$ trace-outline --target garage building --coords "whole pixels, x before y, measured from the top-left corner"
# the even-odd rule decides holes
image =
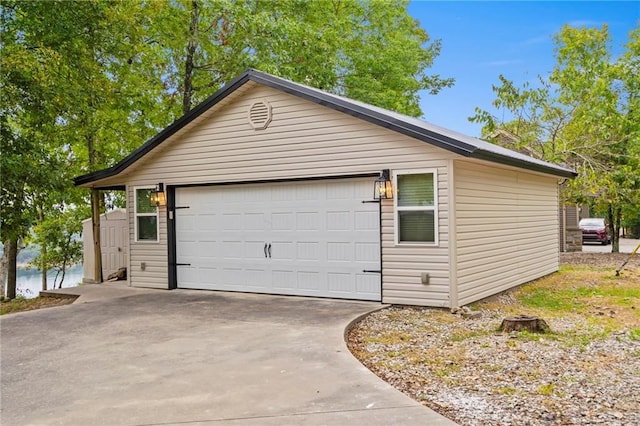
[[[250,69],[112,167],[74,179],[76,186],[126,190],[129,231],[127,257],[129,284],[137,287],[202,289],[382,301],[386,303],[444,307],[464,305],[559,270],[558,183],[575,175],[572,170],[542,161],[409,117]]]

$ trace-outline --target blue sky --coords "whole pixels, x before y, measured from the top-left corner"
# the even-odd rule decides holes
[[[481,126],[466,119],[474,114],[475,106],[491,111],[495,115],[500,116],[501,112],[493,109],[491,103],[495,98],[491,89],[492,85],[497,84],[499,73],[518,83],[536,80],[538,74],[546,76],[555,66],[553,36],[565,23],[574,26],[600,26],[608,23],[615,54],[621,52],[631,30],[638,27],[640,20],[640,1],[616,2],[589,2],[585,1],[555,2],[550,1],[538,2],[505,1],[501,2],[475,1],[411,1],[408,12],[421,23],[432,39],[442,39],[442,50],[430,72],[457,79],[455,85],[434,96],[424,93],[421,97],[421,107],[426,121],[472,136],[480,136]]]

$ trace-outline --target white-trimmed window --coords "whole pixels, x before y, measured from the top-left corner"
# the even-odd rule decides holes
[[[158,208],[151,205],[151,193],[155,191],[155,187],[134,187],[134,205],[135,227],[135,242],[159,242],[159,225]]]
[[[394,185],[395,195],[394,199],[395,211],[395,242],[399,244],[438,245],[437,170],[430,169],[428,170],[403,171],[394,173]]]

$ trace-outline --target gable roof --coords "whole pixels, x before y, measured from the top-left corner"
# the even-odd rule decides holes
[[[121,173],[188,124],[197,118],[248,82],[252,81],[336,110],[403,134],[465,157],[473,158],[563,177],[573,177],[577,175],[573,170],[527,156],[501,147],[479,139],[470,137],[417,119],[368,104],[332,94],[262,72],[253,69],[249,69],[170,125],[119,162],[108,168],[74,178],[74,185],[79,186],[114,176]]]

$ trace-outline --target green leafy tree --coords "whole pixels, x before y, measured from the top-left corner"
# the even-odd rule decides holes
[[[36,204],[38,199],[59,185],[59,180],[54,176],[59,167],[58,158],[50,152],[50,146],[43,138],[55,124],[57,115],[53,112],[57,105],[55,82],[49,78],[48,69],[54,67],[58,59],[56,53],[46,49],[33,49],[21,41],[24,36],[15,24],[19,12],[10,4],[4,4],[0,16],[2,23],[2,47],[3,53],[0,57],[0,67],[2,78],[0,84],[0,126],[1,144],[0,167],[2,174],[0,189],[0,206],[1,238],[5,245],[7,284],[7,298],[16,297],[16,268],[19,243],[25,237],[36,220]]]
[[[497,98],[493,103],[494,107],[508,111],[511,117],[508,121],[500,121],[484,110],[477,109],[472,121],[484,123],[483,134],[490,139],[498,128],[507,130],[515,136],[515,148],[541,159],[565,164],[575,169],[580,175],[566,186],[565,199],[581,203],[588,203],[608,218],[611,229],[613,252],[619,252],[618,238],[623,210],[640,208],[638,193],[640,186],[640,124],[639,107],[640,69],[639,30],[632,31],[624,54],[620,58],[612,59],[608,28],[573,28],[566,26],[555,36],[557,65],[547,78],[539,77],[539,84],[534,87],[527,83],[520,89],[504,76],[500,76],[500,85],[493,88]]]
[[[71,176],[109,166],[136,147],[166,123],[157,99],[165,88],[157,77],[156,59],[164,54],[146,39],[151,17],[158,6],[154,3],[93,1],[74,3],[72,8],[67,2],[4,1],[2,7],[2,80],[3,180],[3,240],[17,241],[25,237],[33,225],[48,220],[48,212],[56,218],[56,207],[86,204],[71,187]],[[15,288],[15,276],[9,267],[9,298]],[[92,202],[99,212],[101,196],[95,191]],[[42,229],[55,229],[44,225]]]
[[[453,84],[453,80],[426,73],[440,52],[440,40],[431,41],[427,33],[407,12],[407,0],[395,0],[360,2],[353,0],[285,0],[276,2],[261,0],[238,2],[227,0],[183,0],[170,3],[159,15],[154,38],[162,41],[168,62],[167,73],[163,78],[170,93],[181,94],[181,108],[183,114],[247,68],[252,67],[298,82],[414,116],[420,115],[418,91],[427,90],[434,94]]]
[[[91,203],[97,272],[101,273],[99,243],[99,215],[106,200],[115,197],[94,190],[90,197],[72,188],[69,177],[111,166],[173,120],[181,116],[248,67],[257,68],[285,78],[415,116],[420,115],[418,92],[425,89],[434,94],[454,81],[426,72],[440,52],[440,41],[431,41],[427,33],[407,14],[407,0],[391,0],[362,2],[354,0],[280,1],[186,0],[139,2],[121,0],[63,1],[2,1],[2,33],[0,123],[2,127],[2,240],[7,242],[14,266],[9,278],[15,290],[15,261],[18,243],[33,230],[44,251],[39,259],[42,270],[74,257],[58,257],[76,228],[66,218],[78,207]]]
[[[47,214],[47,219],[40,222],[34,227],[33,239],[28,242],[37,244],[40,248],[40,253],[32,260],[31,265],[45,272],[52,269],[56,272],[51,288],[61,288],[68,268],[82,261],[82,243],[79,237],[82,231],[82,221],[89,214],[88,209],[77,209],[69,208],[64,205],[59,205]],[[48,288],[46,279],[43,283],[43,291]]]

